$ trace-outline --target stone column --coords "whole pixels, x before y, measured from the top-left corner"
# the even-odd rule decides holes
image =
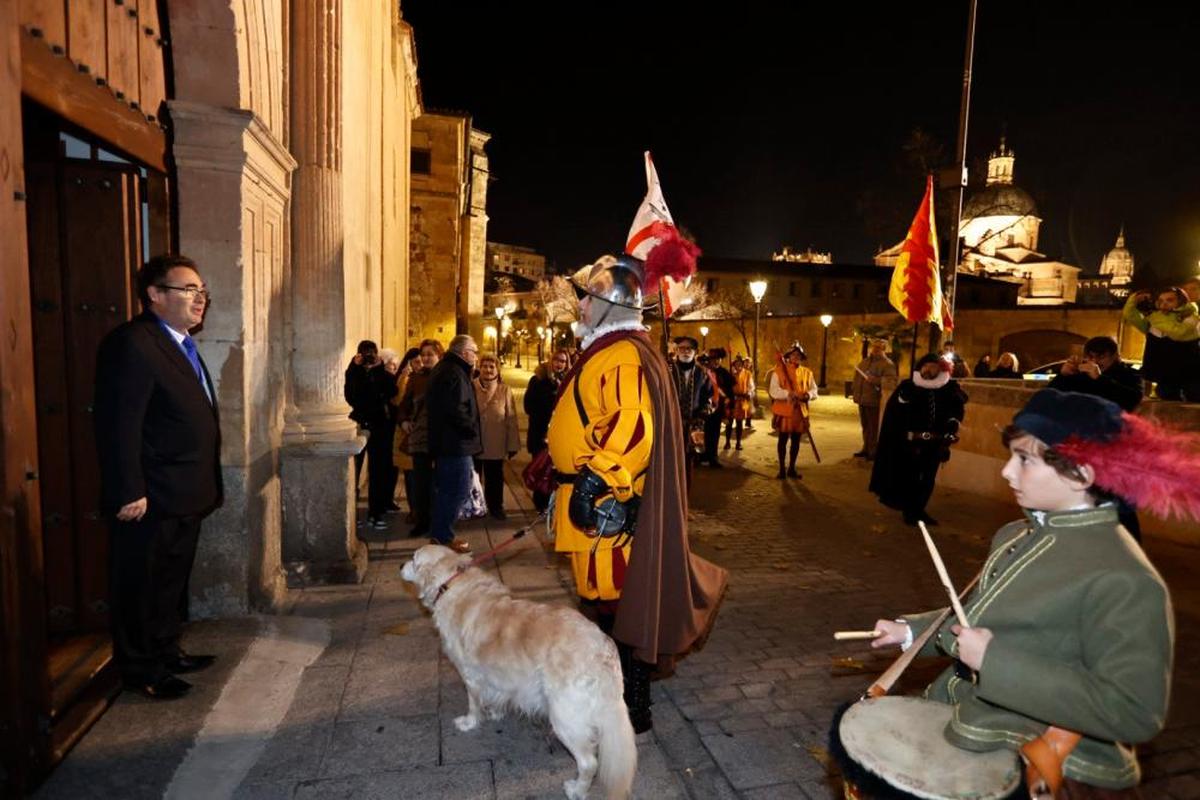
[[[366,566],[366,550],[355,534],[355,497],[353,455],[363,446],[342,396],[346,334],[342,214],[341,0],[291,0],[290,148],[298,166],[294,174],[292,194],[292,233],[291,318],[292,324],[291,397],[285,417],[283,470],[284,518],[283,560],[290,584],[360,581]]]

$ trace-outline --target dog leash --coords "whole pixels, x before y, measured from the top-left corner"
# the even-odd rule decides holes
[[[476,566],[493,557],[497,553],[523,537],[534,528],[537,523],[546,515],[543,511],[526,526],[518,530],[510,537],[485,553],[473,559],[468,563],[459,567],[453,575],[440,585],[430,606],[435,605],[440,598],[448,589],[451,583],[469,569]]]

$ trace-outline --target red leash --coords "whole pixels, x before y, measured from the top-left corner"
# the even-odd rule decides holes
[[[442,584],[440,585],[430,606],[434,605],[447,590],[452,582],[467,570],[480,564],[492,557],[501,550],[525,536],[544,515],[544,511],[528,525],[518,530],[509,538],[489,551],[475,558],[467,564],[462,566]]]

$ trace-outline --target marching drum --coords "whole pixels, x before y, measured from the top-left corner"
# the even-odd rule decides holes
[[[1004,749],[979,753],[956,748],[946,740],[943,732],[953,713],[952,706],[915,697],[883,696],[857,702],[847,709],[834,730],[834,750],[840,761],[845,779],[845,797],[849,800],[914,797],[929,800],[1001,800],[1020,796],[1025,787],[1020,759],[1015,751]]]

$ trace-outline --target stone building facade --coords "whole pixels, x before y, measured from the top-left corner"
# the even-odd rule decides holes
[[[490,135],[473,128],[470,116],[450,113],[427,113],[413,122],[409,317],[408,343],[431,337],[446,342],[457,333],[470,333],[478,338],[482,337],[484,281],[486,268],[488,158],[485,149]]]

